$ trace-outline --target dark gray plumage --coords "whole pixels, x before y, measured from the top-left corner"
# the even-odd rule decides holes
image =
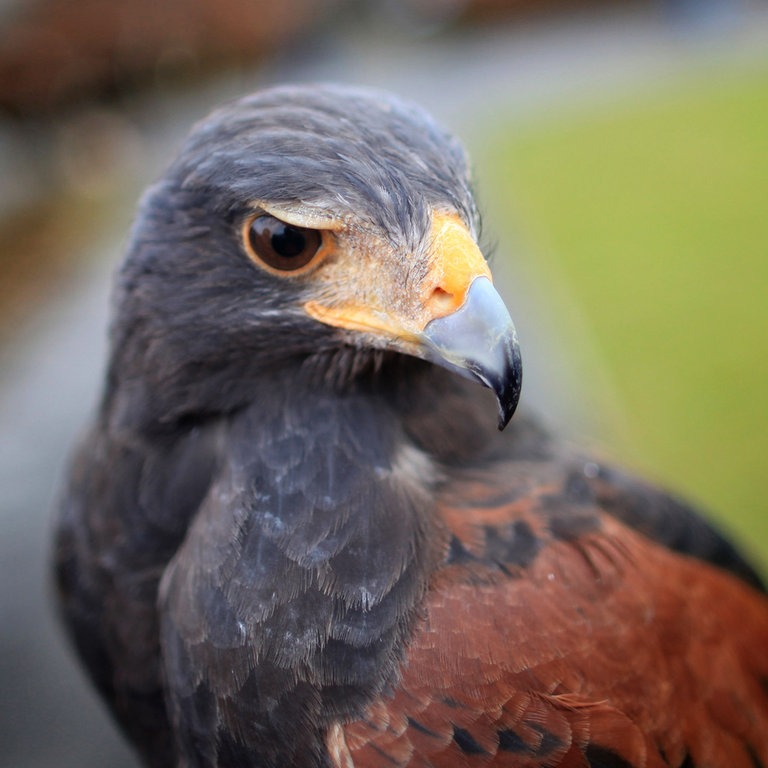
[[[554,548],[566,546],[563,570],[583,562],[587,539],[622,536],[613,558],[639,545],[627,525],[642,531],[651,550],[676,559],[649,539],[720,565],[700,567],[707,578],[757,604],[763,597],[724,573],[726,569],[759,588],[759,580],[733,549],[685,507],[608,469],[586,479],[575,459],[524,418],[503,435],[497,432],[490,395],[469,378],[493,388],[506,424],[520,395],[520,363],[514,332],[475,244],[479,227],[462,147],[420,110],[384,94],[351,88],[310,86],[272,89],[222,108],[195,128],[172,165],[144,197],[117,283],[106,389],[94,423],[76,455],[61,502],[56,569],[63,614],[84,664],[129,737],[150,766],[333,766],[377,764],[371,754],[399,766],[417,758],[446,766],[492,748],[472,732],[471,709],[455,702],[479,680],[461,678],[461,656],[498,668],[498,691],[516,691],[515,638],[476,622],[459,633],[444,633],[430,672],[413,662],[453,588],[477,586],[476,606],[503,610],[511,584],[525,582]],[[497,724],[498,765],[517,765],[510,744],[551,766],[570,749],[632,763],[631,740],[599,705],[592,736],[579,742],[574,723],[568,742],[552,709],[534,715],[545,736],[534,748],[510,723]],[[282,262],[263,259],[252,227],[260,217]],[[455,700],[451,717],[425,724],[432,687],[437,707]],[[321,245],[305,266],[284,267],[314,236]],[[395,727],[414,740],[407,749],[378,743]],[[639,620],[623,633],[622,649],[646,642]],[[593,680],[601,680],[604,650],[595,639]],[[601,698],[586,674],[580,695]],[[373,714],[377,705],[391,714],[388,727]],[[644,728],[645,709],[628,712]],[[536,660],[531,656],[529,685],[535,687]],[[552,657],[567,658],[569,647],[556,647]],[[423,752],[412,744],[435,738]],[[568,626],[551,637],[569,638]]]
[[[429,477],[395,483],[381,475],[404,440],[389,393],[336,398],[346,365],[366,365],[340,344],[336,330],[296,316],[294,305],[305,287],[259,273],[243,254],[237,224],[258,201],[299,203],[320,217],[345,218],[408,251],[424,246],[431,207],[442,205],[459,212],[473,230],[477,219],[461,147],[421,111],[384,95],[333,87],[275,89],[224,107],[197,126],[166,174],[144,197],[117,286],[108,382],[94,433],[85,440],[65,499],[59,545],[59,572],[78,643],[104,693],[153,766],[172,763],[158,655],[156,592],[164,567],[185,541],[166,580],[162,603],[189,635],[181,639],[174,624],[165,626],[166,655],[179,691],[171,698],[176,717],[192,729],[201,764],[213,763],[218,720],[223,716],[209,699],[218,694],[235,699],[239,686],[266,687],[251,670],[255,658],[264,658],[271,686],[287,690],[309,684],[296,680],[295,664],[307,666],[307,677],[334,680],[322,693],[286,701],[272,714],[275,729],[302,755],[318,751],[309,743],[330,720],[359,706],[391,678],[396,652],[433,560],[414,562],[415,542],[425,546],[428,526],[415,512],[425,504]],[[232,649],[220,663],[235,670],[233,680],[196,688],[209,644]],[[269,619],[278,629],[299,603],[305,611],[294,648],[268,633],[254,640],[252,624]],[[243,711],[226,715],[267,732],[240,734],[260,744],[278,738],[257,721],[263,695],[241,696]],[[315,623],[314,640],[336,647],[336,659],[313,659],[313,644],[301,634]],[[371,650],[354,623],[377,628],[387,642]],[[307,402],[304,389],[328,379],[333,383]],[[316,721],[307,737],[294,733],[304,717]],[[351,506],[364,506],[366,515],[351,515]],[[376,540],[379,557],[368,550]],[[339,600],[348,606],[339,617]]]

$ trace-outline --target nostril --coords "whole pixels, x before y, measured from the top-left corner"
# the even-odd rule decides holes
[[[439,286],[433,289],[429,302],[432,308],[434,313],[446,313],[454,308],[454,294],[445,290]]]

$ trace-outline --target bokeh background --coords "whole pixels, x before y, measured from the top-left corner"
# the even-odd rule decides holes
[[[121,252],[137,194],[158,174],[190,123],[221,101],[278,81],[337,80],[385,87],[420,102],[462,137],[471,151],[488,238],[496,243],[494,262],[519,329],[527,365],[523,402],[571,439],[647,475],[699,503],[768,574],[768,520],[764,498],[768,465],[768,7],[763,0],[663,0],[596,2],[569,0],[282,0],[131,0],[1,0],[0,5],[0,766],[11,768],[126,767],[136,764],[78,671],[52,615],[46,572],[52,503],[66,454],[96,400],[104,358],[110,276]]]

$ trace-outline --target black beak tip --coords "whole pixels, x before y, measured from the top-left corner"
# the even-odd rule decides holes
[[[516,340],[506,347],[506,352],[504,356],[504,365],[494,369],[474,365],[469,367],[479,381],[494,392],[499,406],[499,414],[498,427],[499,431],[503,431],[516,411],[520,397],[522,385],[522,360]]]
[[[506,376],[501,377],[496,381],[490,382],[492,389],[496,395],[499,407],[499,416],[498,427],[499,431],[503,431],[516,411],[520,398],[522,383],[522,366],[519,354],[517,354],[511,364]]]

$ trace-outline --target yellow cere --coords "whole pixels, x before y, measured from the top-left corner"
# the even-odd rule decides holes
[[[434,213],[431,231],[431,253],[429,271],[423,290],[424,305],[428,310],[428,321],[445,316],[457,310],[464,304],[469,287],[476,278],[483,276],[492,280],[491,272],[476,242],[464,224],[456,214]]]

